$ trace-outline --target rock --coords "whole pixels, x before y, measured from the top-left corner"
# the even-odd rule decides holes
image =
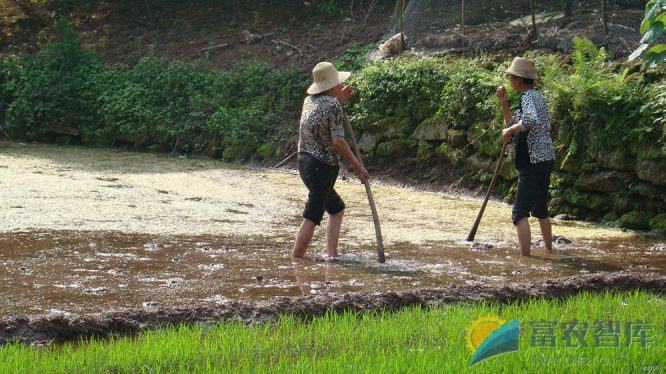
[[[506,159],[504,159],[501,167],[500,174],[504,179],[511,181],[517,180],[518,179],[519,175],[518,171],[515,166],[514,160]]]
[[[389,38],[387,41],[379,45],[379,51],[380,55],[384,58],[399,54],[404,50],[405,46],[403,42],[404,39],[402,33],[398,33]]]
[[[572,216],[567,214],[559,214],[554,217],[555,220],[564,221],[570,221],[575,220],[575,217]]]
[[[556,235],[554,236],[553,237],[553,243],[560,244],[566,244],[566,245],[574,243],[573,242],[573,241],[565,237]]]
[[[598,191],[608,193],[615,192],[625,188],[631,179],[631,174],[614,171],[601,171],[603,172],[589,173],[584,173],[579,176],[575,183],[575,188],[586,191]]]
[[[256,281],[258,282],[262,282],[264,279],[264,277],[260,275],[257,275],[255,278]]]
[[[552,198],[549,203],[550,210],[551,209],[555,208],[562,204],[563,201],[562,198],[558,197],[554,198]]]
[[[640,160],[636,161],[634,169],[639,179],[646,181],[658,186],[666,186],[666,159],[661,159],[657,160],[651,159],[646,160]]]
[[[649,223],[650,229],[657,231],[664,232],[666,232],[666,213],[661,213],[663,214],[659,214],[651,219]]]
[[[575,175],[560,171],[553,171],[551,178],[551,186],[556,188],[573,186],[577,179]]]
[[[426,162],[431,162],[435,157],[435,146],[424,140],[421,140],[418,145],[417,156],[418,161]]]
[[[603,150],[597,152],[596,156],[596,160],[599,165],[603,167],[608,169],[612,169],[622,171],[629,171],[633,170],[634,164],[634,160],[629,156],[623,148],[619,148],[619,149],[611,151],[607,151]]]
[[[606,206],[606,200],[603,195],[595,193],[586,193],[571,189],[561,191],[561,197],[566,201],[572,204],[577,206],[582,207],[593,210],[600,210]],[[577,216],[581,216],[578,213]]]
[[[660,190],[646,183],[634,183],[629,186],[629,190],[632,194],[641,196],[646,198],[653,199],[658,199],[663,196]]]
[[[452,146],[456,148],[461,148],[467,145],[468,143],[467,135],[464,131],[452,129],[448,129],[446,133],[446,139],[448,143]]]
[[[619,220],[620,226],[625,228],[641,230],[646,230],[650,228],[649,221],[646,213],[639,211],[634,210],[621,216]]]
[[[369,152],[373,150],[374,150],[375,146],[376,146],[377,140],[370,132],[366,131],[361,136],[358,142],[359,149],[364,152]]]
[[[429,119],[421,123],[412,134],[411,137],[416,139],[423,140],[447,140],[447,135],[448,125],[440,118],[435,119]]]
[[[435,153],[443,158],[447,162],[453,165],[457,166],[461,164],[463,160],[463,156],[464,154],[462,150],[458,149],[454,149],[447,143],[443,143],[435,149]]]
[[[618,220],[618,216],[613,212],[608,212],[610,213],[605,214],[601,219],[602,222],[607,223],[612,223],[617,221]]]
[[[493,170],[494,163],[493,160],[484,156],[479,153],[475,153],[469,157],[465,160],[465,164],[470,168],[474,170]]]
[[[485,243],[481,243],[475,242],[470,249],[473,251],[486,251],[494,248],[494,246],[490,244]]]
[[[627,192],[622,191],[611,195],[611,205],[613,210],[618,213],[625,213],[635,208],[635,205]]]
[[[598,164],[595,162],[590,162],[583,164],[581,167],[581,171],[586,172],[594,172],[598,170],[599,168]]]

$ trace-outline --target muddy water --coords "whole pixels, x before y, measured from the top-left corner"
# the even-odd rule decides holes
[[[556,222],[553,232],[574,241],[570,244],[556,244],[555,254],[547,255],[537,243],[532,259],[518,257],[508,205],[497,202],[490,203],[474,246],[463,241],[480,203],[478,199],[427,192],[375,182],[374,191],[385,234],[387,264],[379,266],[374,259],[373,228],[363,188],[354,180],[340,181],[338,189],[348,206],[341,239],[341,262],[331,264],[324,261],[323,229],[317,232],[310,259],[293,262],[288,255],[306,193],[298,176],[292,172],[230,165],[203,159],[189,159],[105,150],[0,143],[0,294],[5,302],[0,305],[0,315],[41,313],[51,311],[82,313],[129,307],[208,305],[232,299],[258,300],[278,295],[289,296],[347,291],[401,290],[482,281],[497,283],[620,270],[666,273],[666,246],[661,239],[579,222]]]

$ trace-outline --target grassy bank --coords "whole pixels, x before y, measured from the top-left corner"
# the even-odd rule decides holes
[[[62,21],[59,41],[32,55],[7,57],[0,60],[0,123],[8,135],[16,140],[128,148],[133,150],[207,155],[229,161],[263,160],[288,153],[295,148],[295,137],[304,91],[311,78],[305,72],[292,68],[280,69],[258,62],[247,62],[228,70],[205,71],[186,63],[146,57],[133,66],[105,64],[89,50],[81,47],[74,32]],[[666,67],[645,71],[638,66],[610,63],[604,51],[585,39],[576,39],[570,63],[555,55],[529,52],[536,60],[550,108],[557,159],[551,185],[553,215],[567,214],[570,218],[601,221],[630,229],[666,231],[666,99],[665,88]],[[494,91],[499,84],[507,84],[504,71],[510,61],[504,57],[490,56],[474,58],[457,57],[435,58],[407,57],[369,64],[364,56],[373,46],[354,45],[335,62],[340,69],[354,70],[355,98],[348,108],[370,168],[387,164],[400,176],[411,174],[424,181],[473,188],[490,182],[501,143],[498,135],[503,125]],[[505,159],[496,193],[510,203],[515,193],[518,174],[511,159]],[[520,94],[510,91],[511,102],[517,107]]]
[[[666,298],[642,292],[619,294],[584,294],[562,301],[537,300],[510,305],[476,304],[451,305],[440,308],[410,308],[397,313],[375,314],[331,314],[305,323],[292,316],[282,317],[277,323],[246,327],[239,323],[223,323],[210,328],[184,326],[145,333],[133,339],[124,338],[58,347],[38,348],[9,345],[0,349],[0,370],[8,372],[213,372],[228,369],[246,372],[290,372],[297,371],[320,372],[531,372],[651,372],[663,371],[666,366],[666,337],[664,329],[666,317],[662,312],[666,304]],[[472,352],[466,341],[467,330],[476,318],[496,316],[506,321],[521,319],[519,351],[487,359],[469,369]],[[531,340],[539,334],[530,322],[543,320],[565,324],[574,320],[590,325],[583,339],[589,346],[585,348],[567,347],[561,326],[555,329],[556,348],[535,347]],[[595,325],[596,321],[621,321],[620,348],[595,346]],[[625,347],[625,323],[639,320],[652,322],[651,341],[646,348],[634,341],[631,347]]]

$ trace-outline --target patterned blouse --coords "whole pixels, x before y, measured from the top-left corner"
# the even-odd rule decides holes
[[[342,106],[336,98],[323,94],[318,95],[310,95],[304,101],[300,124],[298,149],[299,153],[303,152],[308,154],[329,165],[337,166],[339,162],[339,157],[332,141],[332,137],[344,137],[344,114]]]
[[[544,95],[539,91],[535,89],[530,89],[521,96],[521,109],[516,111],[509,126],[518,123],[522,127],[523,132],[527,131],[527,140],[530,164],[534,164],[546,161],[555,160],[555,152],[554,147],[550,133],[551,126],[547,102]],[[518,136],[513,138],[517,140]]]

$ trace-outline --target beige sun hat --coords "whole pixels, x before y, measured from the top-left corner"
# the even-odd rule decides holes
[[[515,57],[510,67],[505,71],[508,73],[517,76],[532,79],[536,81],[538,80],[538,76],[536,72],[535,65],[533,60],[521,57]]]
[[[328,62],[319,62],[313,70],[313,75],[314,83],[308,88],[307,93],[312,95],[324,92],[340,84],[349,78],[351,74],[350,72],[338,72],[334,65]]]

